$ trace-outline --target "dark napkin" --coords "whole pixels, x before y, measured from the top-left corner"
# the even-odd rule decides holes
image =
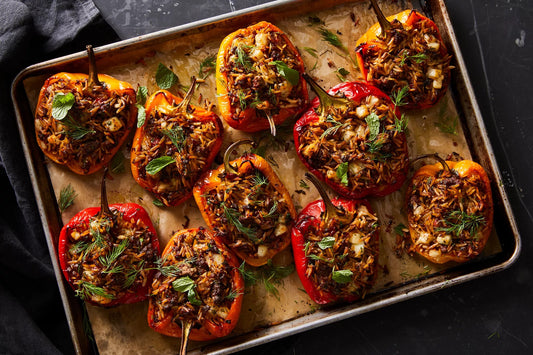
[[[29,65],[62,55],[83,50],[86,44],[100,45],[118,40],[116,34],[101,18],[97,9],[91,0],[1,0],[0,6],[0,200],[0,354],[40,354],[73,353],[73,348],[51,263],[22,149],[10,94],[10,85],[17,73]]]

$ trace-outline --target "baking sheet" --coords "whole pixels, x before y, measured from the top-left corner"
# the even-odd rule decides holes
[[[397,257],[394,253],[396,238],[392,227],[406,222],[402,209],[404,189],[382,198],[372,198],[371,203],[381,222],[380,270],[376,284],[365,300],[353,304],[320,310],[305,293],[295,272],[277,286],[280,292],[279,300],[260,285],[246,289],[241,318],[234,332],[227,338],[208,344],[191,342],[189,350],[230,352],[354,315],[507,267],[517,256],[520,243],[504,191],[499,188],[500,179],[466,74],[443,3],[435,1],[430,3],[436,20],[451,51],[456,53],[453,87],[438,105],[428,110],[406,113],[409,120],[408,139],[410,157],[436,152],[444,156],[454,151],[464,158],[477,160],[488,170],[493,182],[493,192],[498,209],[504,212],[495,222],[496,227],[482,256],[466,266],[447,265],[439,266],[408,255]],[[222,37],[234,30],[264,19],[269,20],[285,31],[300,50],[309,74],[319,79],[319,84],[328,89],[340,81],[334,71],[341,67],[350,71],[347,80],[357,80],[360,74],[345,54],[322,40],[308,20],[309,14],[324,19],[327,28],[337,33],[346,47],[353,50],[356,40],[376,19],[366,2],[322,1],[281,1],[244,13],[138,39],[124,42],[96,51],[99,71],[136,85],[147,86],[150,93],[157,90],[154,75],[159,62],[171,67],[185,86],[192,73],[196,74],[203,59],[216,53]],[[101,174],[79,176],[43,158],[33,140],[32,113],[39,90],[46,77],[61,70],[86,71],[83,53],[29,68],[14,83],[14,97],[27,157],[49,241],[50,252],[55,262],[58,228],[80,210],[86,207],[99,205],[99,187]],[[169,338],[152,331],[146,323],[147,302],[108,309],[86,306],[99,353],[176,353],[179,346],[179,339]],[[205,225],[193,200],[175,208],[161,208],[153,205],[151,196],[135,183],[126,161],[126,170],[107,183],[109,203],[136,202],[146,208],[155,225],[163,247],[175,229]],[[294,199],[298,211],[319,195],[313,190],[305,190],[305,194],[296,192],[305,171],[293,149],[270,149],[277,164],[275,169]],[[68,288],[62,292],[78,352],[89,352],[76,305]],[[79,192],[75,204],[60,216],[54,203],[61,189],[69,183]],[[203,100],[192,102],[199,106],[205,98],[216,104],[214,76],[210,76],[199,90]],[[402,2],[381,2],[386,16],[400,11],[409,5]],[[233,141],[247,135],[226,126],[223,150]],[[457,122],[456,134],[444,133],[438,125]],[[291,263],[290,249],[274,259],[277,264]],[[318,60],[305,51],[304,47],[313,47],[319,55]],[[65,286],[60,273],[55,272],[60,284]],[[280,135],[290,141],[290,131]],[[128,158],[128,144],[121,152]],[[301,12],[304,7],[312,12]]]

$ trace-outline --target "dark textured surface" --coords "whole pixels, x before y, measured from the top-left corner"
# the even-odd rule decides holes
[[[533,56],[531,40],[533,33],[533,1],[505,0],[447,0],[446,4],[460,45],[504,180],[522,236],[522,254],[518,261],[507,270],[447,289],[244,351],[243,354],[320,354],[325,353],[390,354],[461,353],[522,354],[531,353],[533,346],[533,315],[532,296],[533,244],[531,239],[533,203],[533,116],[531,112]],[[60,25],[66,16],[73,19],[84,18],[83,8],[68,5],[68,1],[40,1],[49,12],[37,12],[30,6],[20,5],[40,2],[1,0],[0,5],[0,62],[1,136],[0,155],[3,161],[1,167],[2,207],[0,217],[0,254],[2,267],[0,273],[0,353],[16,354],[72,353],[70,341],[41,231],[28,229],[36,224],[36,213],[25,166],[16,162],[20,147],[9,102],[8,84],[17,72],[27,65],[64,54],[82,50],[89,41],[95,45],[110,43],[119,39],[113,30],[98,18],[93,18],[89,24],[75,21],[61,33],[64,40],[51,42],[54,29],[41,26],[42,22]],[[123,39],[265,2],[258,0],[181,1],[123,0],[95,0],[107,21]],[[65,7],[51,11],[61,2]],[[72,3],[87,3],[81,0]]]

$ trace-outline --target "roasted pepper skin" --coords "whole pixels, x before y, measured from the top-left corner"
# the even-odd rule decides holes
[[[238,166],[237,175],[245,175],[248,171],[256,169],[263,173],[269,181],[288,203],[289,210],[293,220],[297,217],[296,211],[289,193],[268,162],[258,155],[252,153],[248,153],[231,162],[231,166]],[[197,204],[204,219],[211,229],[215,229],[216,225],[208,211],[206,199],[203,195],[217,186],[223,183],[223,177],[225,173],[225,168],[222,164],[220,167],[205,174],[203,178],[198,181],[193,190],[193,194]],[[286,248],[291,242],[289,233],[287,236],[277,248],[269,248],[264,257],[257,257],[234,250],[235,254],[252,266],[261,266],[266,264],[275,255]],[[215,233],[214,238],[222,243],[228,243]]]
[[[134,136],[131,152],[131,169],[133,177],[139,185],[156,196],[161,196],[157,192],[157,179],[152,178],[148,173],[141,173],[141,167],[134,162],[142,150],[143,139],[144,141],[146,123],[137,129]],[[197,122],[213,122],[217,130],[220,134],[214,143],[211,151],[206,160],[204,170],[198,173],[198,176],[209,169],[217,155],[222,144],[224,131],[222,123],[217,115],[214,113],[195,106],[189,106],[193,108],[192,115]],[[154,111],[159,107],[168,109],[177,105],[183,101],[183,99],[172,94],[166,90],[159,90],[149,97],[145,105],[145,109],[147,120]],[[160,199],[169,206],[176,206],[183,202],[192,196],[192,190],[182,193],[181,198],[171,200],[166,203],[167,199]]]
[[[377,36],[381,34],[381,28],[379,23],[377,23],[372,26],[357,40],[355,54],[357,63],[362,74],[363,79],[367,81],[368,70],[365,65],[365,60],[364,58],[369,50],[376,46],[380,48],[381,44]],[[437,37],[441,44],[439,51],[442,56],[446,56],[448,52],[445,46],[437,26],[432,20],[414,10],[406,10],[386,18],[390,22],[397,20],[405,26],[410,27],[421,21],[426,21],[428,25],[436,31],[438,35]],[[406,109],[425,109],[434,105],[446,91],[442,89],[441,94],[437,99],[432,101],[428,100],[416,103],[408,103],[402,107]],[[449,77],[443,85],[448,85]]]
[[[482,229],[479,237],[480,247],[472,256],[467,257],[457,256],[449,254],[442,254],[437,257],[431,256],[414,243],[415,251],[432,262],[440,264],[452,261],[461,263],[469,260],[478,255],[483,249],[491,233],[493,225],[493,216],[494,210],[489,177],[482,166],[475,162],[470,160],[463,160],[459,161],[445,161],[449,168],[456,172],[461,179],[470,176],[477,176],[482,182],[487,193],[483,204],[485,208],[483,213],[486,223]],[[444,169],[441,163],[437,163],[430,165],[426,165],[420,168],[411,178],[411,182],[416,179],[422,177],[433,178]],[[418,240],[418,233],[409,225],[409,229],[412,241]],[[409,206],[410,194],[409,187],[406,193],[406,210],[410,210]],[[413,186],[410,182],[409,186]]]
[[[136,99],[136,93],[134,89],[129,83],[118,80],[106,74],[98,74],[98,80],[105,85],[108,91],[114,91],[129,96],[132,103],[126,126],[125,132],[114,148],[104,157],[97,164],[93,165],[86,169],[72,161],[60,161],[53,151],[42,149],[44,154],[53,161],[59,164],[66,166],[75,173],[81,175],[88,175],[98,171],[108,164],[119,149],[128,137],[135,124],[137,115],[137,109],[135,105]],[[61,72],[50,77],[46,80],[41,89],[38,99],[37,108],[41,107],[44,103],[44,98],[47,88],[56,82],[62,80],[69,82],[73,82],[89,79],[89,75],[81,73],[73,73]]]
[[[233,268],[232,281],[232,288],[239,294],[234,298],[225,321],[221,324],[216,324],[211,321],[204,322],[200,328],[192,328],[188,339],[196,341],[205,341],[214,339],[228,335],[235,327],[239,319],[243,299],[244,289],[244,280],[238,269],[239,262],[235,255],[224,244],[214,238],[213,239],[218,249],[222,252],[225,259]],[[151,328],[160,333],[168,336],[177,337],[182,337],[182,328],[177,322],[173,322],[173,317],[169,315],[158,322],[155,321],[155,307],[150,301],[148,309],[148,323]],[[162,259],[166,255],[172,252],[173,247],[180,234],[193,232],[198,229],[184,230],[178,231],[168,243],[162,253]],[[212,234],[204,229],[204,233]]]
[[[295,266],[299,277],[306,292],[314,302],[320,305],[324,305],[342,302],[352,302],[357,300],[361,297],[353,296],[344,298],[340,298],[333,293],[326,290],[322,290],[317,288],[306,274],[307,266],[307,256],[305,250],[305,236],[311,225],[317,226],[321,224],[322,215],[326,209],[323,200],[316,200],[307,205],[300,213],[291,233],[292,244]],[[336,198],[331,200],[334,205],[343,209],[348,212],[356,211],[359,205],[365,205],[369,211],[372,211],[370,204],[365,200],[349,200],[341,198]],[[379,238],[378,232],[376,237]]]
[[[313,167],[305,157],[301,153],[299,139],[300,133],[304,127],[312,122],[317,121],[321,119],[315,110],[321,104],[317,96],[312,102],[310,107],[301,117],[296,123],[293,130],[293,135],[297,154],[305,166],[317,177],[328,185],[341,196],[351,199],[359,199],[369,195],[376,196],[385,196],[399,189],[403,184],[407,178],[408,164],[405,164],[405,169],[395,173],[396,178],[394,183],[389,185],[383,185],[372,188],[355,191],[350,190],[345,186],[337,182],[327,178],[323,173]],[[336,85],[327,92],[332,95],[337,95],[342,94],[347,98],[357,102],[367,96],[372,95],[385,100],[390,103],[391,108],[395,107],[387,95],[377,88],[362,82],[347,82]],[[397,117],[401,117],[399,110],[396,107],[394,111]],[[406,140],[403,149],[407,150],[407,144]],[[404,132],[399,134],[405,135]]]
[[[239,117],[235,114],[235,108],[231,105],[226,84],[227,82],[227,75],[223,69],[225,66],[225,59],[232,45],[233,40],[237,37],[242,36],[246,36],[255,31],[264,28],[281,34],[291,51],[298,60],[299,64],[298,71],[300,72],[299,89],[299,96],[303,98],[305,103],[302,107],[286,108],[280,109],[277,113],[272,115],[275,125],[279,125],[289,118],[298,116],[304,109],[308,102],[308,93],[306,83],[302,76],[305,71],[304,63],[298,51],[286,34],[281,31],[277,26],[265,21],[262,21],[246,28],[240,29],[226,36],[219,47],[216,63],[216,83],[218,104],[222,117],[232,128],[246,132],[256,132],[269,129],[269,122],[263,117],[258,115],[258,111],[254,108],[246,108]]]
[[[88,225],[91,219],[99,215],[101,207],[91,207],[83,210],[76,214],[62,229],[59,237],[58,250],[59,261],[61,269],[65,278],[72,287],[72,282],[67,271],[68,263],[67,257],[68,239],[68,232],[79,225]],[[151,243],[154,249],[159,253],[159,242],[156,231],[146,210],[140,205],[133,203],[126,203],[122,204],[113,204],[109,205],[109,209],[115,213],[119,213],[123,215],[124,219],[133,220],[140,220],[147,226],[152,235]],[[111,307],[123,304],[129,304],[139,302],[148,298],[151,281],[151,277],[149,277],[145,285],[130,292],[126,293],[121,297],[113,300],[109,303],[104,307]],[[151,275],[155,273],[152,270]],[[92,303],[89,299],[87,302]]]

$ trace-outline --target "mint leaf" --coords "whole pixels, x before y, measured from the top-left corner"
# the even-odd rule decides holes
[[[169,156],[163,156],[150,161],[146,166],[146,172],[150,175],[154,175],[160,171],[167,166],[175,162],[174,158]]]
[[[370,133],[368,138],[371,142],[372,141],[376,139],[379,133],[380,126],[380,122],[379,117],[374,113],[370,113],[365,119],[366,122],[369,128]]]
[[[139,128],[143,126],[145,122],[146,118],[146,114],[144,106],[137,103],[136,106],[138,110],[137,115],[137,128]]]
[[[348,186],[348,162],[343,162],[337,167],[336,172],[337,177],[341,180],[341,184]]]
[[[139,86],[136,93],[136,100],[137,104],[141,105],[145,105],[147,98],[148,94],[148,90],[147,87],[143,86]]]
[[[349,270],[337,270],[332,272],[332,280],[338,283],[343,284],[350,282],[352,280],[353,272]]]
[[[287,64],[282,61],[274,61],[269,63],[269,65],[275,65],[278,72],[281,75],[292,85],[294,86],[298,85],[299,81],[300,75],[298,71],[289,67]]]
[[[189,290],[193,290],[195,286],[194,280],[193,280],[188,276],[184,276],[172,282],[172,286],[175,291],[182,292],[188,292]]]
[[[170,88],[178,82],[178,78],[174,72],[167,67],[161,63],[159,63],[157,70],[155,75],[156,83],[158,87],[165,90]]]
[[[324,237],[322,240],[317,243],[318,245],[322,250],[333,247],[333,246],[335,242],[335,238],[333,237]]]
[[[66,94],[60,93],[55,94],[52,104],[52,117],[58,120],[61,120],[65,118],[75,102],[75,95],[70,92]]]

